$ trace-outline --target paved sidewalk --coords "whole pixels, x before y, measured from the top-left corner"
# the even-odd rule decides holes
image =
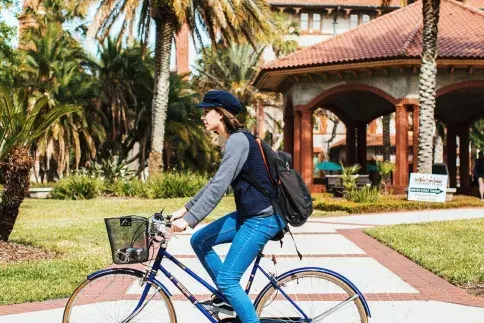
[[[297,257],[290,237],[286,237],[283,248],[276,242],[270,242],[264,251],[269,257],[263,259],[262,265],[269,270],[281,273],[291,268],[303,266],[319,266],[333,270],[347,277],[365,294],[372,312],[371,323],[423,323],[432,322],[484,323],[484,298],[474,297],[424,269],[363,233],[363,229],[368,227],[401,223],[412,223],[467,218],[484,217],[484,209],[472,209],[419,211],[388,214],[319,218],[312,219],[310,224],[293,230],[299,249],[305,256],[301,262]],[[0,323],[60,322],[66,300],[53,301],[0,307]],[[170,242],[169,250],[173,254],[181,257],[182,262],[206,279],[210,279],[191,250],[189,243],[191,231]],[[190,303],[184,300],[179,291],[165,279],[161,279],[173,294],[179,322],[202,322],[206,321]],[[190,287],[189,277],[179,269],[168,263],[167,268]],[[254,281],[253,293],[257,294],[266,282],[260,277]],[[208,298],[204,289],[194,287],[190,290],[199,297]],[[217,246],[216,251],[224,257],[229,246]],[[276,269],[270,260],[270,255],[278,256],[278,263]],[[242,281],[249,279],[246,273]]]

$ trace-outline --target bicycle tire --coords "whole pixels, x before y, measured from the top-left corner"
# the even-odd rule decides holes
[[[315,322],[362,323],[367,323],[368,319],[365,309],[359,296],[346,304],[351,305],[353,309],[342,314],[339,309],[326,317],[314,320],[318,316],[332,308],[337,304],[357,295],[351,287],[339,278],[327,273],[312,270],[308,270],[288,275],[279,281],[278,286],[310,317],[310,322]],[[263,290],[257,298],[259,300],[255,305],[257,314],[260,318],[262,322],[307,322],[303,315],[280,293],[278,289],[272,286],[266,290]],[[317,280],[316,284],[313,282],[307,285],[301,284],[301,280],[312,279]],[[301,286],[303,290],[305,285],[310,289],[301,294]],[[340,309],[348,309],[346,305]]]
[[[144,273],[138,270],[126,269],[119,269],[103,275],[96,276],[91,279],[86,279],[74,292],[69,299],[63,314],[63,323],[106,322],[114,322],[119,323],[126,319],[133,311],[140,298],[141,294],[140,290],[144,289],[146,282],[142,286],[138,283],[144,278]],[[170,323],[177,323],[176,314],[172,302],[167,294],[153,283],[145,300],[146,307],[136,316],[129,322]]]

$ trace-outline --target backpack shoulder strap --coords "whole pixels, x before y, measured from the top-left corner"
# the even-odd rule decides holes
[[[260,183],[250,172],[246,170],[242,170],[240,175],[242,180],[244,180],[255,188],[266,197],[272,199],[274,198],[267,189],[264,188]]]

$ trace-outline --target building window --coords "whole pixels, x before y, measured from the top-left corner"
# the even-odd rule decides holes
[[[301,30],[308,30],[309,24],[309,14],[307,13],[301,13],[300,20],[300,26]]]
[[[358,18],[359,18],[357,14],[352,14],[350,17],[350,29],[353,29],[357,27],[358,25]]]
[[[319,14],[313,14],[313,20],[312,29],[315,31],[319,32],[321,29],[321,15]]]
[[[363,14],[362,17],[362,24],[364,24],[370,22],[371,19],[369,15],[365,14]]]

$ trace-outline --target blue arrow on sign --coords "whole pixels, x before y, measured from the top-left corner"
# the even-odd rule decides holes
[[[435,194],[437,195],[443,193],[444,191],[439,188],[438,189],[420,188],[411,188],[411,190],[410,191],[414,193],[420,193]]]

